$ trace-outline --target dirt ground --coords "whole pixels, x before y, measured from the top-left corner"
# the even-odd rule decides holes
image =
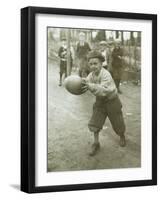
[[[58,86],[59,82],[59,68],[58,63],[49,60],[48,65],[48,172],[57,171],[72,171],[81,170],[104,169],[127,168],[135,168],[141,166],[141,96],[141,87],[131,84],[133,83],[122,84],[121,88],[123,92],[120,96],[123,106],[123,110],[126,126],[126,133],[127,143],[126,147],[120,147],[118,143],[119,139],[112,129],[110,122],[107,117],[103,130],[100,133],[101,150],[98,154],[92,157],[88,156],[93,140],[93,134],[89,132],[87,125],[92,112],[92,107],[95,100],[95,97],[89,92],[79,96],[73,95],[66,91],[66,88]]]

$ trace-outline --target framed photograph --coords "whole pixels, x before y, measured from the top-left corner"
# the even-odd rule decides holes
[[[21,190],[28,193],[94,189],[153,185],[157,185],[157,16],[153,14],[130,13],[87,10],[35,7],[21,8]]]

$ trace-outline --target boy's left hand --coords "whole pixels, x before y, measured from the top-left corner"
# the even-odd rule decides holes
[[[87,79],[82,78],[82,92],[84,93],[89,89],[89,85],[86,80]]]

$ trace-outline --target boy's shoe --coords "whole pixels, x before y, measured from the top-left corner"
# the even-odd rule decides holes
[[[126,145],[126,140],[124,135],[119,137],[121,138],[120,139],[119,144],[121,147],[125,147]]]
[[[91,156],[97,155],[96,154],[100,149],[100,143],[95,143],[93,144],[92,145],[91,152],[88,154]]]
[[[121,94],[123,93],[120,89],[119,87],[118,89],[118,93]]]
[[[63,83],[59,82],[59,86],[62,86],[62,84]]]

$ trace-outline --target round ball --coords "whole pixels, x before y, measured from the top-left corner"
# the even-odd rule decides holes
[[[80,77],[76,75],[71,75],[66,78],[64,84],[65,82],[65,87],[67,90],[68,91],[73,94],[75,95],[79,95],[83,94],[82,89],[82,81],[81,77]]]

